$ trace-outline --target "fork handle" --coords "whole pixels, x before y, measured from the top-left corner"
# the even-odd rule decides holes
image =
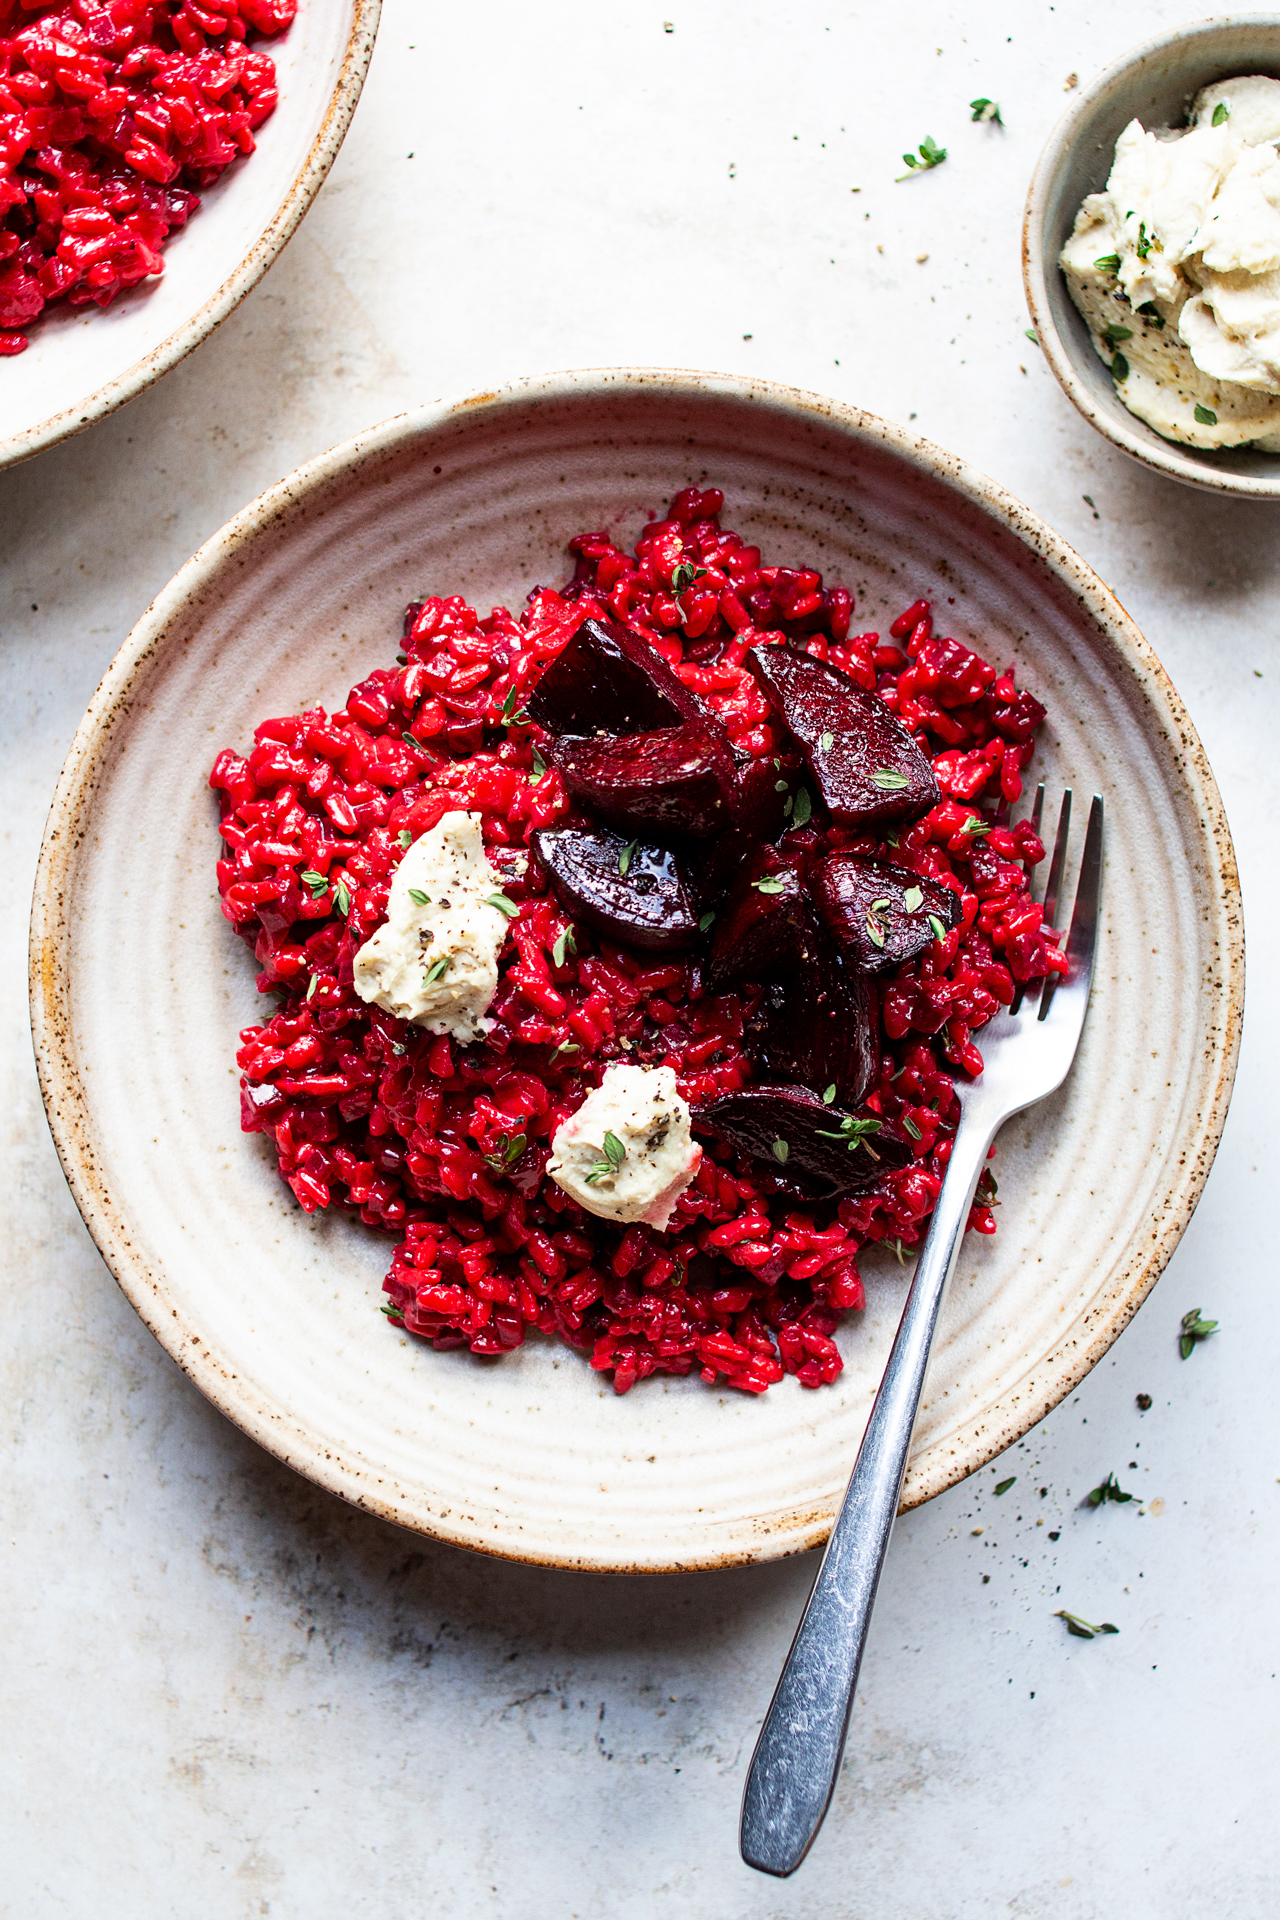
[[[889,1538],[894,1522],[939,1313],[956,1260],[973,1196],[993,1135],[975,1113],[971,1127],[962,1112],[943,1186],[918,1260],[897,1333],[848,1486],[755,1749],[745,1787],[740,1829],[742,1859],[759,1870],[785,1878],[800,1865],[824,1818],[838,1778],[862,1655]]]

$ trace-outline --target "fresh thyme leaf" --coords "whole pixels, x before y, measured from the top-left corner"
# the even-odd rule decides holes
[[[903,160],[908,170],[904,175],[896,177],[899,181],[909,178],[912,173],[931,169],[939,165],[947,159],[947,150],[938,146],[930,134],[926,136],[917,149],[919,159],[909,152],[903,154]]]
[[[902,1126],[914,1140],[919,1141],[923,1137],[920,1129],[909,1115],[902,1114]]]
[[[1225,101],[1219,101],[1216,105],[1211,120],[1211,127],[1216,128],[1226,123],[1230,115],[1230,110]]]
[[[403,1309],[392,1304],[384,1303],[380,1305],[380,1312],[385,1315],[399,1320],[402,1316]]]
[[[639,850],[640,844],[638,839],[627,845],[619,855],[619,875],[625,877],[628,873],[635,854]]]
[[[413,750],[425,754],[427,750],[423,742],[416,737],[411,731],[402,732],[402,741]]]
[[[429,897],[426,893],[414,888],[409,888],[409,897],[415,904],[421,907],[431,904]]]
[[[824,731],[819,740],[819,746],[822,751],[830,751],[834,745],[834,733],[830,731]]]
[[[500,1138],[497,1151],[483,1156],[487,1164],[502,1172],[515,1165],[524,1153],[527,1145],[527,1135],[521,1132],[511,1136],[504,1135]]]
[[[947,931],[939,917],[933,914],[929,914],[928,919],[936,941],[940,944],[944,944],[947,937]]]
[[[769,876],[751,883],[751,885],[763,894],[769,895],[778,894],[785,890],[785,881],[776,877]]]
[[[1162,250],[1155,234],[1148,235],[1144,221],[1140,221],[1138,242],[1135,250],[1139,259],[1145,262],[1153,249]]]
[[[678,596],[683,593],[698,580],[706,576],[707,570],[689,562],[680,562],[672,571],[670,584],[673,593]]]
[[[775,792],[786,792],[788,789],[788,782],[779,778],[775,783]]]
[[[315,993],[319,984],[320,977],[318,973],[313,973],[311,977],[305,998],[305,1002],[309,1002]]]
[[[1101,271],[1111,273],[1117,273],[1121,265],[1121,257],[1117,252],[1096,258],[1093,265]]]
[[[339,881],[334,889],[334,903],[338,910],[344,917],[349,915],[351,906],[350,893],[344,881]]]
[[[785,1163],[789,1155],[789,1145],[785,1140],[778,1138],[772,1142],[772,1151],[775,1158],[781,1163]]]
[[[1117,1634],[1120,1630],[1113,1623],[1092,1624],[1075,1615],[1061,1609],[1056,1611],[1054,1617],[1062,1618],[1066,1622],[1070,1635],[1090,1640],[1099,1635]]]
[[[906,1262],[904,1245],[900,1235],[893,1238],[883,1240],[878,1244],[892,1251],[900,1267],[905,1267]]]
[[[808,822],[812,814],[812,800],[807,788],[802,786],[796,792],[792,817],[792,824],[796,827],[802,827]]]
[[[972,112],[972,121],[976,123],[989,122],[1003,126],[1000,109],[998,103],[985,97],[970,101]]]
[[[1181,1357],[1185,1360],[1190,1355],[1197,1343],[1207,1338],[1218,1328],[1219,1324],[1216,1320],[1210,1321],[1203,1320],[1198,1307],[1182,1317],[1179,1347]]]
[[[596,1162],[585,1177],[587,1184],[595,1184],[598,1180],[614,1175],[627,1156],[627,1149],[617,1136],[609,1131],[605,1131],[602,1143],[602,1158]]]
[[[795,796],[789,796],[784,804],[783,811],[784,818],[789,820],[793,812],[795,805]]]
[[[452,965],[451,956],[446,955],[433,962],[424,975],[424,985],[431,984],[443,978]]]
[[[532,771],[529,777],[529,784],[535,784],[543,778],[547,771],[547,764],[536,747],[532,751]]]
[[[1116,381],[1122,381],[1128,378],[1130,370],[1129,362],[1122,353],[1116,352],[1111,363],[1111,370]]]
[[[824,1091],[822,1097],[824,1105],[830,1105],[834,1102],[837,1091],[836,1083],[831,1083]]]
[[[563,1053],[575,1053],[581,1050],[579,1044],[568,1041],[564,1041],[558,1044],[553,1050],[550,1058],[552,1063]]]
[[[898,835],[890,830],[884,836],[887,845],[895,850],[899,848],[900,843]]]
[[[1197,423],[1204,425],[1216,425],[1219,421],[1216,413],[1202,404],[1196,403],[1194,410],[1194,417]]]
[[[407,851],[409,847],[413,844],[413,835],[407,830],[401,830],[397,837],[402,849]]]
[[[866,910],[866,929],[868,937],[877,948],[881,949],[885,946],[886,930],[883,921],[880,917],[881,913],[891,905],[887,897],[872,902]]]
[[[313,900],[317,899],[327,890],[328,884],[327,879],[322,875],[312,870],[304,870],[299,876],[302,883],[306,888]]]
[[[1106,339],[1114,348],[1133,337],[1133,331],[1113,322],[1107,325],[1104,331]]]
[[[842,1120],[839,1131],[817,1130],[818,1136],[842,1142],[851,1153],[861,1146],[874,1158],[879,1158],[870,1147],[868,1137],[882,1129],[884,1122],[878,1117],[858,1118],[850,1116]]]
[[[1114,1472],[1110,1472],[1100,1485],[1091,1490],[1087,1497],[1087,1504],[1092,1508],[1096,1508],[1107,1502],[1122,1504],[1132,1502],[1134,1495],[1121,1491]]]
[[[707,932],[715,920],[716,916],[714,911],[710,910],[700,916],[698,924],[701,932]]]
[[[995,1496],[1002,1496],[1015,1484],[1016,1476],[1011,1476],[995,1484],[994,1491]]]
[[[880,791],[899,791],[907,789],[910,785],[910,778],[895,770],[881,767],[874,770],[871,777],[873,783]]]
[[[1138,314],[1149,321],[1158,330],[1162,330],[1165,325],[1165,319],[1160,313],[1154,302],[1146,302],[1137,308]]]
[[[529,717],[525,709],[515,710],[519,691],[513,686],[507,693],[499,715],[499,724],[506,726],[523,724],[527,723]]]
[[[1025,330],[1025,335],[1033,344],[1040,345],[1038,335],[1034,328]]]
[[[572,925],[562,928],[555,941],[551,950],[554,965],[558,968],[566,965],[566,952],[576,952]]]
[[[903,907],[908,912],[915,912],[923,905],[923,890],[917,886],[906,889],[903,896]]]
[[[968,837],[977,837],[987,834],[991,831],[991,823],[984,821],[977,815],[970,815],[964,822],[960,830],[962,834]]]
[[[507,918],[511,919],[517,916],[520,910],[518,904],[512,901],[504,893],[495,893],[485,898],[485,903],[496,908]]]

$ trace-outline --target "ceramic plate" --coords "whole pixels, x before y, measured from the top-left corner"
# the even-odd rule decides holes
[[[790,1379],[759,1399],[656,1378],[618,1399],[576,1354],[538,1338],[496,1363],[429,1349],[389,1326],[378,1310],[390,1243],[358,1224],[299,1212],[261,1140],[238,1133],[236,1031],[261,1015],[250,956],[221,917],[214,883],[215,807],[204,774],[222,744],[244,746],[261,717],[315,703],[340,704],[350,683],[395,654],[404,604],[434,590],[517,606],[533,585],[564,578],[568,537],[605,524],[629,543],[652,511],[690,482],[724,487],[726,522],[782,561],[812,563],[856,592],[861,627],[880,627],[921,594],[936,601],[946,628],[1020,674],[1050,707],[1041,758],[1048,780],[1109,801],[1105,917],[1092,1008],[1075,1068],[1063,1092],[1010,1124],[1000,1138],[1000,1232],[966,1242],[943,1320],[905,1489],[907,1505],[934,1495],[1019,1437],[1095,1365],[1142,1300],[1186,1227],[1215,1151],[1232,1083],[1243,988],[1240,902],[1230,842],[1214,780],[1184,709],[1149,648],[1112,596],[1058,537],[964,463],[883,422],[818,398],[725,376],[625,371],[554,376],[393,421],[321,458],[254,503],[192,559],[140,623],[108,673],[76,737],[50,815],[33,912],[33,1019],[49,1119],[77,1202],[112,1272],[158,1339],[213,1402],[272,1452],[329,1489],[402,1525],[510,1557],[584,1568],[653,1571],[768,1559],[820,1543],[850,1468],[902,1303],[905,1274],[880,1254],[867,1258],[868,1306],[839,1332],[846,1368],[834,1388],[807,1392]]]
[[[305,0],[286,34],[253,43],[274,58],[278,72],[279,106],[256,134],[257,148],[245,163],[234,163],[203,197],[201,207],[164,248],[165,273],[120,296],[105,310],[54,304],[31,326],[26,352],[0,364],[0,468],[19,461],[88,426],[129,400],[198,346],[242,300],[292,235],[329,171],[352,117],[372,51],[382,0]]]

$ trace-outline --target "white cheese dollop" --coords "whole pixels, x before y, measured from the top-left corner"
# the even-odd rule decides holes
[[[1280,153],[1280,81],[1255,75],[1218,82],[1196,96],[1189,130],[1146,130],[1134,119],[1120,135],[1106,191],[1086,197],[1059,260],[1072,298],[1089,324],[1097,353],[1117,371],[1117,392],[1128,408],[1166,438],[1206,449],[1245,445],[1280,452]],[[1118,268],[1097,265],[1118,255]]]
[[[480,814],[453,810],[409,847],[391,881],[387,921],[360,949],[354,959],[354,985],[361,998],[429,1031],[471,1043],[494,1024],[484,1018],[498,986],[497,958],[507,935],[508,917],[487,898],[502,892],[502,882],[483,851]]]
[[[674,1069],[612,1063],[606,1070],[602,1083],[556,1131],[546,1172],[580,1206],[599,1217],[627,1223],[644,1222],[663,1232],[679,1199],[697,1173],[703,1149],[691,1139],[689,1106],[677,1091]],[[607,1147],[606,1132],[624,1150],[621,1158]]]

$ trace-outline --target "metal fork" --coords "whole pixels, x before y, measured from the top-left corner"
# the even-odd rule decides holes
[[[741,1856],[753,1868],[785,1878],[798,1867],[822,1824],[839,1774],[864,1645],[900,1494],[940,1309],[956,1260],[976,1187],[997,1130],[1007,1119],[1058,1089],[1073,1063],[1089,1000],[1101,888],[1104,803],[1096,795],[1092,801],[1067,944],[1068,973],[1029,985],[980,1032],[985,1071],[976,1081],[956,1085],[962,1111],[945,1178],[918,1260],[899,1328],[846,1493],[754,1752],[744,1794],[740,1831]],[[1069,789],[1063,799],[1045,895],[1045,923],[1053,924],[1064,871],[1072,805]],[[1039,825],[1042,787],[1033,818]]]

